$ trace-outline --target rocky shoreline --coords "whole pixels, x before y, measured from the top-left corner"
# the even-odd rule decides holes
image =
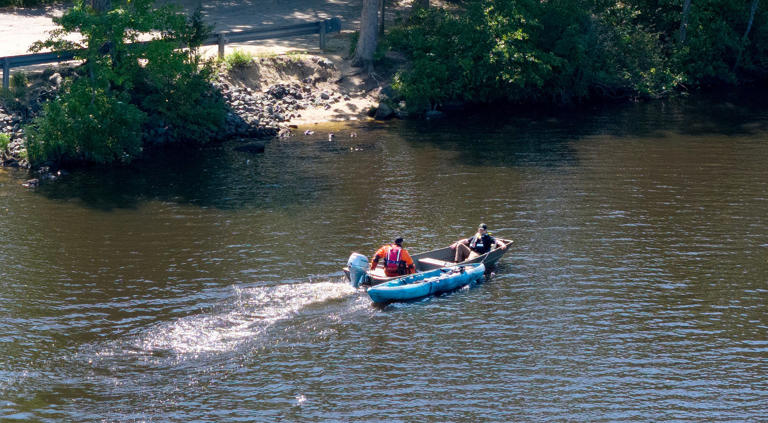
[[[0,153],[0,166],[25,167],[29,167],[28,162],[23,158],[26,151],[24,143],[24,135],[22,125],[25,123],[20,114],[16,113],[8,113],[0,104],[0,134],[4,134],[10,138],[9,144]]]
[[[353,93],[336,83],[343,79],[333,62],[323,57],[307,56],[299,58],[275,56],[255,59],[247,66],[231,69],[222,68],[213,84],[221,93],[228,107],[225,126],[215,139],[222,141],[235,138],[247,141],[257,139],[262,141],[276,137],[289,137],[297,126],[294,122],[299,121],[306,122],[307,115],[318,116],[323,120],[323,113],[345,114],[339,107],[348,102],[354,102],[367,94],[361,91]],[[38,79],[35,90],[23,111],[5,110],[0,102],[0,133],[6,134],[11,139],[7,147],[0,152],[0,166],[30,169],[29,163],[26,159],[24,126],[37,116],[46,100],[54,98],[66,69],[56,73],[48,70],[34,77]],[[160,144],[171,141],[161,127],[147,130],[147,136],[155,143]],[[368,110],[361,110],[358,103],[354,115],[364,116]],[[51,169],[44,169],[40,179],[51,179],[44,174]],[[369,99],[361,104],[370,104]],[[355,119],[359,116],[347,116]]]

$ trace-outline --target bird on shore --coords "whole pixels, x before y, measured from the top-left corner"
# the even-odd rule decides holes
[[[335,136],[336,135],[332,132],[330,133],[329,133],[328,137],[328,141],[333,141]]]
[[[304,135],[313,135],[314,133],[314,131],[312,131],[308,129],[304,131]]]

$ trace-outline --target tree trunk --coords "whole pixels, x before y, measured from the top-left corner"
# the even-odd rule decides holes
[[[684,0],[680,29],[679,39],[679,43],[682,45],[685,41],[687,28],[688,24],[688,19],[691,1],[692,0]]]
[[[373,71],[373,58],[377,43],[378,7],[378,0],[363,0],[360,33],[356,48],[352,62],[353,66],[362,67],[368,72]]]
[[[379,17],[379,24],[378,31],[379,37],[380,39],[384,37],[385,25],[385,6],[386,0],[379,0],[379,10],[380,8]]]
[[[758,7],[759,0],[752,0],[752,3],[750,11],[750,15],[747,27],[743,36],[741,42],[738,55],[732,70],[735,71],[740,64],[741,58],[747,43],[749,33],[753,24],[755,14]]]
[[[758,6],[759,0],[753,0],[752,2],[748,24],[742,39],[742,42],[746,42],[749,33],[753,24],[754,19]]]

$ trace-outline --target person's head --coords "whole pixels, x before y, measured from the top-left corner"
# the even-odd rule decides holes
[[[395,244],[402,247],[403,239],[402,237],[397,237],[394,241]]]
[[[485,223],[481,223],[478,227],[478,232],[483,234],[487,232],[487,226]]]

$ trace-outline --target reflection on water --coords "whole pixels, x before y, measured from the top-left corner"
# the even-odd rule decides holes
[[[763,95],[744,93],[738,96],[694,98],[551,113],[492,111],[457,121],[366,124],[355,127],[317,126],[314,135],[271,141],[262,156],[237,152],[233,142],[196,152],[170,153],[122,169],[79,171],[32,192],[19,186],[26,174],[0,169],[0,420],[67,421],[182,421],[287,420],[373,421],[660,420],[735,421],[760,419],[768,405],[766,298],[768,294],[768,166],[768,108]],[[438,298],[376,309],[364,293],[344,284],[340,270],[352,250],[369,255],[382,243],[402,235],[410,252],[428,251],[470,234],[481,220],[498,236],[516,240],[491,281]]]

